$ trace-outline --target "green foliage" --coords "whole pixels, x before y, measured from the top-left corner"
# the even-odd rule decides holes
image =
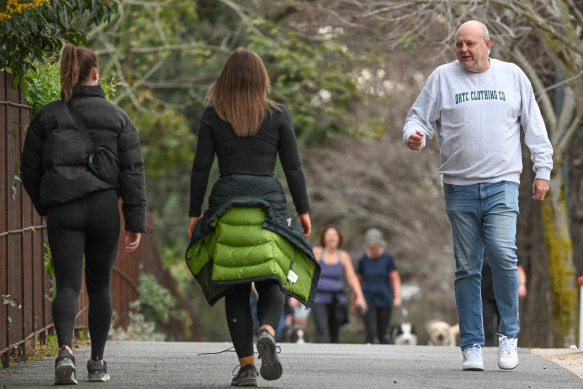
[[[176,299],[168,290],[159,284],[155,277],[149,274],[141,274],[139,280],[140,306],[140,311],[148,321],[153,321],[163,323],[167,323],[170,319],[170,315],[176,304]]]
[[[345,46],[336,42],[323,34],[318,34],[309,40],[297,33],[295,25],[275,25],[273,22],[257,16],[248,22],[249,49],[256,51],[263,59],[270,74],[274,99],[286,105],[293,119],[296,133],[301,142],[310,143],[321,141],[324,137],[336,133],[349,133],[355,127],[354,117],[351,113],[357,103],[365,100],[365,94],[358,89],[354,72],[356,68],[356,59]]]
[[[169,167],[192,163],[192,157],[195,146],[195,137],[189,129],[186,119],[183,114],[171,107],[166,107],[150,102],[147,110],[136,110],[133,105],[126,106],[126,110],[139,132],[140,142],[144,160],[145,169],[149,178],[154,178],[169,174]]]
[[[22,90],[25,96],[26,101],[33,107],[33,113],[35,113],[46,104],[61,99],[60,72],[60,63],[57,55],[51,55],[46,57],[43,62],[36,61],[33,66],[29,70],[26,78],[27,82],[22,84]],[[107,99],[112,99],[120,83],[119,80],[109,78],[105,80],[100,79],[100,84],[104,90]]]
[[[20,14],[15,14],[9,19],[1,21],[0,38],[2,45],[0,49],[0,69],[7,69],[13,74],[15,85],[22,81],[26,82],[30,80],[25,78],[27,71],[34,68],[35,61],[43,62],[45,54],[53,54],[59,52],[64,41],[79,45],[88,45],[86,38],[87,31],[92,27],[108,21],[113,13],[117,12],[119,2],[115,0],[52,0],[49,4],[36,8],[29,9]]]
[[[44,274],[48,276],[49,280],[49,295],[45,297],[52,303],[56,295],[56,284],[54,275],[55,273],[53,264],[52,260],[52,256],[50,248],[48,244],[43,244],[43,266]]]
[[[176,297],[171,294],[169,290],[160,285],[154,276],[147,274],[141,274],[139,288],[140,296],[139,301],[133,302],[130,306],[139,311],[136,313],[130,312],[130,324],[125,332],[121,328],[115,331],[118,339],[149,340],[178,340],[189,338],[192,325],[192,320],[186,310],[176,308],[177,303]],[[165,333],[163,324],[168,323],[171,318],[181,323],[183,328],[182,333]]]
[[[34,114],[43,106],[53,101],[60,99],[60,71],[57,55],[53,55],[46,58],[44,62],[35,62],[33,67],[28,71],[27,82],[22,89],[26,100],[33,108]]]
[[[12,179],[11,182],[11,188],[12,200],[16,199],[18,192],[17,185],[21,183],[22,182],[20,174],[21,174],[20,167],[20,163],[19,161],[15,161],[16,168],[15,170],[15,174]]]
[[[182,253],[173,257],[166,257],[165,263],[171,263],[169,270],[171,274],[177,283],[178,292],[183,296],[187,296],[191,309],[196,314],[193,318],[196,322],[203,336],[203,341],[230,341],[230,337],[224,312],[224,299],[220,300],[212,307],[208,304],[200,287],[193,277],[185,263]],[[168,254],[172,253],[169,250]]]
[[[2,303],[4,305],[8,305],[12,307],[16,307],[21,310],[21,305],[17,299],[10,295],[1,295]],[[8,316],[6,318],[5,329],[9,330],[12,322],[12,317]],[[1,308],[4,309],[4,307]]]
[[[120,341],[166,341],[166,335],[159,330],[156,322],[146,319],[144,315],[139,312],[141,305],[139,299],[128,304],[130,308],[129,315],[129,323],[126,328],[116,325],[118,319],[117,312],[113,312],[112,321],[112,325],[109,332],[108,337],[113,340]]]
[[[39,362],[45,360],[43,359],[54,357],[58,355],[59,349],[58,340],[56,335],[47,335],[46,342],[45,344],[40,343],[39,341],[35,339],[34,343],[34,349],[32,354],[28,357],[27,362]]]

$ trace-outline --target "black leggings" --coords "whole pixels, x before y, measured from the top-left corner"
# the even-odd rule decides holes
[[[253,342],[253,320],[250,303],[251,284],[247,283],[234,286],[230,292],[225,297],[225,308],[227,321],[229,330],[238,358],[244,358],[254,355]],[[257,314],[259,322],[259,327],[266,325],[270,326],[275,330],[278,325],[283,309],[285,297],[276,281],[265,281],[255,282],[255,288],[258,294],[257,305]]]
[[[392,307],[378,307],[370,304],[364,316],[365,332],[365,338],[364,342],[366,343],[375,344],[375,337],[378,337],[380,344],[388,344],[387,334],[387,330],[390,320]]]
[[[71,346],[77,308],[77,301],[82,285],[83,257],[85,253],[85,271],[86,287],[89,298],[89,330],[91,338],[91,356],[94,360],[103,358],[104,349],[111,322],[112,309],[109,288],[111,271],[115,262],[119,239],[120,224],[117,195],[113,189],[94,193],[83,198],[63,204],[49,207],[47,224],[48,236],[55,273],[57,290],[52,309],[54,323],[60,347]]]
[[[316,340],[317,343],[339,343],[339,336],[340,324],[337,318],[337,308],[336,304],[315,303],[312,310],[312,314],[315,322],[317,335]]]

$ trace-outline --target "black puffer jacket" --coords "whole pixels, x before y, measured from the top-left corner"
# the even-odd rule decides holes
[[[69,202],[86,196],[94,192],[113,188],[91,173],[87,166],[87,159],[90,152],[85,145],[79,132],[63,101],[59,100],[48,104],[39,110],[32,120],[28,129],[23,151],[21,168],[23,184],[39,214],[46,215],[48,206]],[[145,232],[146,195],[143,162],[137,132],[128,116],[122,109],[106,101],[103,89],[99,86],[82,86],[78,85],[73,88],[73,95],[69,103],[82,117],[95,145],[105,147],[116,153],[119,159],[121,170],[118,191],[122,198],[126,230],[136,232]]]

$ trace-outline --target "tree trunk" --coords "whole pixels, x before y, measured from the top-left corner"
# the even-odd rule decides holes
[[[580,154],[583,149],[583,132],[579,132],[572,143],[569,155],[569,163],[570,169],[568,189],[569,195],[568,207],[571,224],[571,237],[583,237],[583,155]],[[573,238],[573,254],[577,275],[583,275],[583,239]]]
[[[549,264],[549,273],[551,284],[553,327],[557,337],[556,345],[565,346],[575,343],[575,326],[577,307],[577,290],[575,284],[575,269],[573,259],[573,249],[569,226],[566,199],[566,190],[560,163],[557,163],[551,179],[551,188],[546,199],[542,205],[542,210],[546,245]]]

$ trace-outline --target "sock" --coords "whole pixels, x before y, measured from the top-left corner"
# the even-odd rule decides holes
[[[239,358],[239,362],[241,367],[251,364],[252,365],[256,364],[255,363],[255,357],[253,356],[249,356],[247,357]]]

